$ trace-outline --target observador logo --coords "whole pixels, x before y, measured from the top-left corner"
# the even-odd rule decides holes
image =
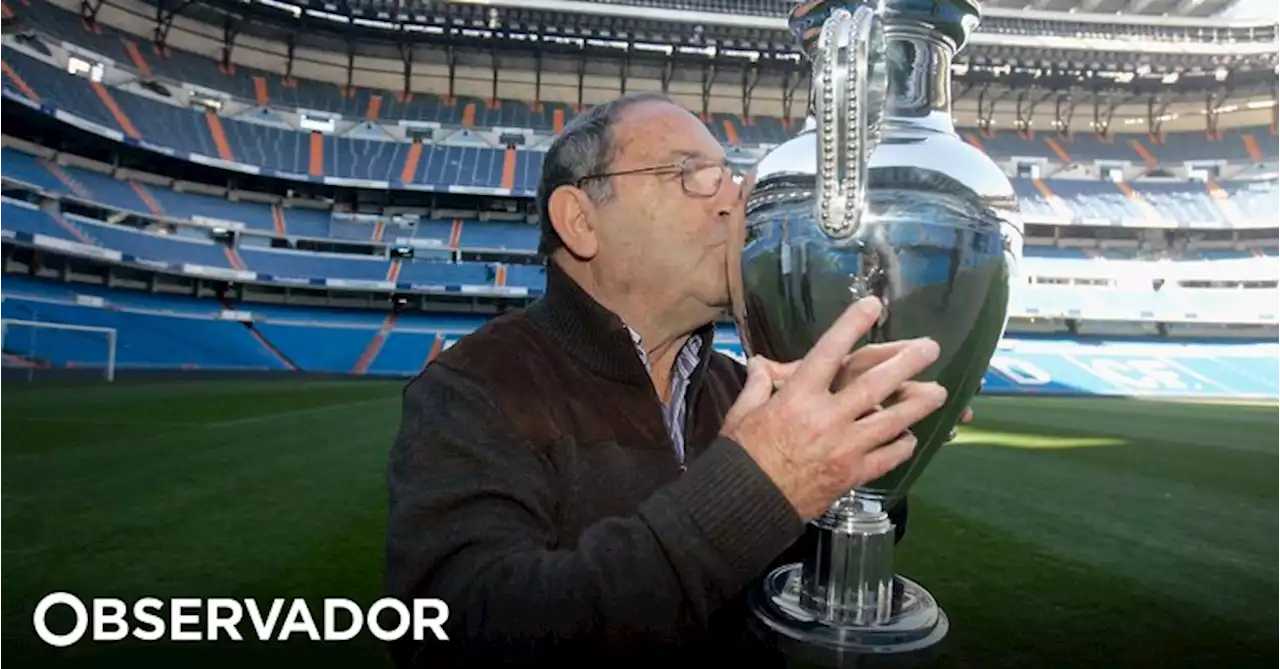
[[[449,614],[448,604],[438,599],[414,599],[408,604],[393,598],[378,599],[366,611],[348,598],[327,598],[323,600],[319,626],[307,600],[278,598],[262,602],[253,599],[209,598],[176,598],[168,600],[145,597],[128,604],[118,598],[94,598],[88,606],[78,597],[67,592],[54,592],[41,599],[34,611],[33,622],[36,633],[48,645],[66,648],[88,637],[95,642],[121,641],[131,636],[142,641],[244,641],[248,635],[261,641],[283,641],[304,637],[314,641],[334,642],[352,640],[364,629],[381,641],[396,641],[411,632],[413,640],[424,641],[429,630],[440,642],[449,640],[443,628]],[[67,606],[75,616],[71,631],[56,633],[47,626],[46,618],[56,606]],[[394,625],[384,628],[382,619],[394,619]]]

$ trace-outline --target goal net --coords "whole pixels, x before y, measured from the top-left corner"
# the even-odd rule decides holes
[[[0,319],[2,334],[4,367],[26,369],[28,378],[45,369],[80,369],[99,370],[108,382],[114,381],[117,345],[116,328],[14,319]]]

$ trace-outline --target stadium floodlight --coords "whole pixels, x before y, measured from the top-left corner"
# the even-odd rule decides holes
[[[84,350],[85,343],[95,335],[105,336],[105,359],[102,364],[104,377],[107,382],[113,382],[115,378],[115,371],[117,344],[117,329],[109,327],[92,326],[53,322],[0,318],[0,341],[6,354],[11,352],[36,357],[41,352],[34,340],[36,329],[59,333],[48,340],[48,349],[63,350],[72,349],[79,352]],[[10,336],[11,328],[27,328],[31,330],[32,339],[27,342],[16,342]]]

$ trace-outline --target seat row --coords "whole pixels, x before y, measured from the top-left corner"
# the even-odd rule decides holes
[[[192,192],[181,192],[132,180],[124,180],[87,169],[58,164],[6,146],[3,150],[3,177],[128,212],[181,220],[212,221],[280,237],[303,237],[390,243],[401,237],[436,240],[443,248],[476,248],[532,252],[536,247],[536,232],[528,225],[462,226],[459,239],[453,221],[426,221],[411,227],[397,227],[374,220],[335,216],[326,210],[243,201]],[[1256,227],[1275,224],[1275,204],[1280,188],[1276,180],[1207,182],[1140,182],[1125,184],[1097,181],[1012,179],[1026,221],[1063,224],[1091,222],[1139,227],[1172,225],[1196,228]],[[459,154],[458,165],[465,170],[492,149],[453,147],[442,152]],[[540,174],[539,153],[519,152],[535,164],[527,171]]]
[[[222,318],[222,306],[215,301],[90,286],[75,286],[21,277],[6,277],[6,298],[0,308],[5,319],[107,328],[115,333],[114,362],[119,369],[204,369],[294,371],[409,376],[484,321],[482,317],[381,312],[308,306],[237,304],[253,324]],[[1158,341],[1086,342],[1012,334],[1005,338],[984,379],[984,393],[1193,395],[1274,397],[1280,391],[1275,342],[1224,344]],[[11,323],[6,326],[5,365],[103,368],[109,357],[109,344],[105,334]],[[742,351],[733,328],[723,327],[718,334],[716,349],[741,360]]]
[[[448,293],[539,295],[545,286],[545,268],[538,264],[452,260],[437,258],[393,259],[388,254],[358,255],[273,248],[263,244],[229,244],[196,234],[162,234],[61,212],[51,200],[42,208],[32,203],[5,198],[0,204],[0,219],[5,237],[52,249],[91,247],[100,258],[155,267],[164,267],[181,274],[221,277],[239,281]],[[1245,289],[1157,289],[1148,281],[1145,288],[1133,288],[1139,284],[1127,280],[1125,290],[1053,285],[1020,285],[1015,292],[1013,312],[1025,316],[1059,318],[1087,318],[1221,322],[1274,323],[1280,295],[1274,287]],[[1087,264],[1093,272],[1119,276],[1141,260],[1093,267],[1093,261],[1080,258],[1064,262]],[[1063,261],[1036,258],[1037,246],[1027,246],[1028,271],[1049,271],[1030,260],[1043,264]],[[477,229],[511,224],[472,221]]]
[[[536,182],[536,166],[498,148],[468,156],[425,147],[419,156],[411,144],[388,135],[377,122],[402,120],[429,121],[449,127],[479,130],[521,128],[548,135],[561,131],[577,112],[569,105],[508,100],[448,99],[417,93],[403,101],[396,94],[359,89],[348,94],[334,84],[297,80],[285,87],[281,76],[265,73],[250,76],[252,95],[236,89],[244,74],[221,74],[213,60],[176,51],[158,63],[187,63],[194,73],[212,67],[214,81],[195,80],[208,87],[230,91],[257,106],[237,118],[221,117],[89,81],[13,49],[6,50],[4,86],[12,93],[34,98],[129,138],[143,140],[181,152],[193,153],[294,175],[341,177],[391,183],[492,187],[527,192]],[[1188,160],[1218,159],[1246,165],[1274,161],[1280,153],[1274,133],[1267,128],[1229,129],[1211,140],[1202,132],[1171,133],[1159,139],[1129,133],[1104,140],[1088,133],[1067,139],[1048,133],[1025,137],[1016,133],[961,130],[965,139],[997,158],[1039,158],[1058,163],[1090,163],[1096,160],[1128,161],[1136,165],[1179,164]],[[785,142],[797,125],[785,119],[714,114],[705,119],[708,128],[727,147],[769,145]],[[356,137],[263,124],[283,123],[268,107],[326,111],[360,123]]]

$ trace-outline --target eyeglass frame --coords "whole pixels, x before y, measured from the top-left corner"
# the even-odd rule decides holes
[[[640,174],[654,174],[679,173],[681,177],[681,186],[686,195],[702,198],[715,197],[724,185],[724,171],[729,172],[730,178],[740,185],[747,171],[727,160],[698,160],[690,156],[677,162],[612,172],[595,173],[578,178],[574,183],[575,187],[582,188],[583,183],[590,180]],[[713,166],[719,167],[721,171],[720,179],[715,190],[706,194],[691,191],[687,184],[687,179],[694,171]]]

